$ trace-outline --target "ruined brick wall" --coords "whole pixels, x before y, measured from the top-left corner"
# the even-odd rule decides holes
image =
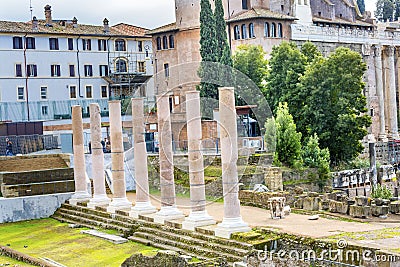
[[[335,17],[335,11],[334,6],[323,0],[310,0],[311,8],[313,16],[323,18],[330,20],[333,20]]]

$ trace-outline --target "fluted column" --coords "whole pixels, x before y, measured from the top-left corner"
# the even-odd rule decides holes
[[[89,195],[87,186],[89,181],[86,176],[84,148],[83,126],[82,119],[82,110],[80,106],[72,106],[72,122],[73,142],[74,168],[75,192],[69,202],[75,206],[78,202],[89,200],[91,196]]]
[[[186,108],[187,126],[188,148],[189,175],[190,185],[191,213],[185,220],[182,225],[183,229],[195,230],[195,227],[214,224],[216,223],[211,216],[209,216],[206,210],[205,185],[204,178],[204,168],[203,155],[201,150],[202,134],[200,104],[200,91],[191,91],[186,93]]]
[[[219,224],[215,230],[215,235],[220,237],[229,238],[232,233],[239,232],[246,232],[251,230],[247,223],[243,222],[240,212],[240,203],[238,195],[239,188],[238,181],[237,164],[238,156],[237,133],[237,118],[235,106],[234,89],[229,87],[225,88],[219,88],[219,106],[220,128],[221,151],[222,171],[223,192],[224,198],[224,217],[222,223]]]
[[[386,48],[388,67],[388,71],[389,101],[389,109],[388,107],[389,113],[389,133],[392,139],[400,139],[398,131],[397,112],[396,91],[395,68],[395,61],[394,59],[395,49],[393,46],[389,46]]]
[[[382,50],[381,46],[375,46],[375,54],[374,58],[375,62],[376,89],[379,103],[379,124],[380,122],[379,134],[378,138],[382,141],[387,141],[386,131],[385,118],[385,103],[384,94],[383,77],[382,56]]]
[[[131,217],[138,218],[139,215],[155,213],[157,211],[155,207],[151,204],[149,196],[148,168],[147,155],[146,145],[145,138],[145,126],[144,115],[143,98],[134,98],[131,100],[132,104],[132,121],[134,144],[134,168],[136,187],[136,201],[135,205],[131,210],[129,214]]]
[[[173,157],[172,140],[171,121],[170,114],[169,95],[159,95],[157,99],[158,129],[159,133],[159,153],[160,175],[161,199],[161,210],[157,212],[154,221],[159,223],[163,223],[167,220],[182,218],[184,217],[183,213],[176,208],[176,199],[174,179],[174,170]]]
[[[113,197],[111,202],[107,209],[108,212],[115,213],[116,210],[126,209],[130,209],[132,206],[131,202],[129,202],[126,196],[126,186],[124,164],[124,154],[122,132],[121,105],[120,101],[109,101],[109,111],[110,129],[112,169],[112,177]]]
[[[99,104],[95,103],[90,103],[90,121],[91,139],[92,161],[92,176],[94,192],[93,198],[89,201],[88,206],[90,208],[94,208],[97,206],[107,205],[111,202],[106,193],[105,183],[104,162],[104,158],[103,147],[101,143],[102,139],[101,128],[101,121],[100,108]]]

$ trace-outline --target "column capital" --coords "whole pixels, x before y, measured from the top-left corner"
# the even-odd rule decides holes
[[[390,57],[394,57],[395,49],[395,47],[393,46],[386,46],[385,51],[387,56]]]
[[[380,45],[374,45],[374,49],[375,55],[374,53],[375,57],[381,57],[382,55],[382,46]]]

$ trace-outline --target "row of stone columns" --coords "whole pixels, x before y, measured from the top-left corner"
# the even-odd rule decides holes
[[[384,60],[382,60],[382,46],[378,45],[375,45],[375,50],[374,59],[375,67],[376,87],[379,104],[379,133],[378,138],[383,141],[387,141],[386,126],[388,129],[389,137],[393,139],[400,139],[398,131],[397,113],[398,115],[396,96],[396,78],[395,55],[395,48],[392,46],[386,46],[384,50]]]
[[[75,183],[76,191],[70,203],[75,204],[80,201],[89,200],[88,207],[93,208],[100,205],[108,205],[107,211],[113,213],[122,209],[130,209],[129,215],[137,219],[139,215],[155,213],[154,221],[160,223],[170,220],[184,218],[183,213],[176,206],[171,123],[168,95],[160,95],[157,100],[158,117],[160,176],[161,198],[161,209],[157,212],[150,202],[149,193],[146,144],[144,139],[145,125],[143,111],[143,99],[132,99],[132,115],[134,142],[134,155],[136,190],[136,203],[134,208],[126,196],[126,191],[124,169],[124,160],[122,136],[122,124],[119,101],[110,101],[109,106],[111,139],[112,175],[113,196],[111,203],[106,194],[103,168],[104,162],[101,140],[101,125],[100,110],[98,104],[91,104],[90,108],[91,122],[91,136],[93,159],[93,172],[94,194],[92,199],[87,191],[83,145],[82,111],[80,106],[73,106],[72,118],[74,142]],[[240,203],[238,197],[238,187],[237,162],[238,156],[236,114],[233,88],[220,88],[220,104],[221,152],[223,173],[224,217],[222,222],[215,228],[215,235],[228,238],[234,232],[250,231],[250,229],[240,216]],[[203,158],[201,148],[202,135],[200,107],[200,96],[198,91],[187,92],[187,118],[189,173],[191,204],[191,212],[182,225],[184,229],[195,230],[196,227],[215,224],[215,220],[207,214],[206,207]]]

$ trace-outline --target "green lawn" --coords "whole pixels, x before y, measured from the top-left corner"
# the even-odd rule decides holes
[[[35,266],[26,263],[15,260],[14,259],[3,256],[0,255],[0,266],[8,266],[12,267],[16,266],[21,267],[28,267]]]
[[[4,224],[0,224],[0,244],[5,245],[9,244],[11,248],[37,258],[46,257],[67,266],[83,266],[87,267],[94,266],[98,267],[103,266],[120,266],[123,261],[135,253],[141,253],[145,255],[154,255],[157,251],[157,249],[133,242],[117,245],[107,241],[80,233],[81,229],[70,229],[67,224],[51,219],[36,220],[23,222]]]

